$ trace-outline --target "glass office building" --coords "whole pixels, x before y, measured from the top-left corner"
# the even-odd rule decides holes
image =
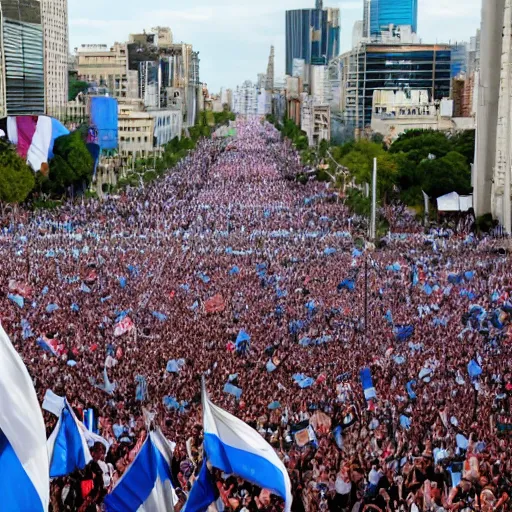
[[[292,75],[293,59],[303,59],[307,65],[325,65],[333,58],[339,55],[340,45],[340,30],[339,9],[334,8],[303,9],[286,11],[286,75]],[[317,2],[318,7],[322,6],[322,2]]]
[[[452,58],[451,73],[453,78],[459,77],[462,75],[466,75],[468,71],[469,57],[469,51],[467,43],[458,43],[452,46]]]
[[[39,0],[0,0],[1,49],[2,55],[0,70],[3,76],[1,81],[3,86],[0,91],[0,115],[44,114],[45,110],[44,48],[43,43],[43,30],[41,16],[41,8]]]
[[[342,56],[342,81],[346,84],[342,99],[342,107],[346,122],[356,129],[362,130],[371,124],[374,91],[378,90],[403,91],[407,93],[413,90],[427,90],[431,102],[450,97],[451,87],[451,47],[446,45],[375,45],[362,46]]]
[[[370,9],[368,9],[370,30],[371,36],[377,36],[391,24],[395,26],[404,25],[412,26],[412,32],[417,34],[418,22],[418,0],[371,0]]]

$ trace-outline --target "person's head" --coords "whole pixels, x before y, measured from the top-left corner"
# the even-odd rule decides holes
[[[100,442],[96,442],[93,447],[91,451],[91,455],[94,461],[97,462],[104,459],[106,453],[106,449],[104,445]]]

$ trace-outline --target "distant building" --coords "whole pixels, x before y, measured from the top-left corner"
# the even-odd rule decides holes
[[[452,97],[454,101],[454,117],[474,117],[475,113],[474,102],[474,74],[467,76],[460,76],[453,79],[452,90]]]
[[[340,48],[340,11],[336,8],[323,8],[323,2],[316,2],[316,8],[293,10],[286,11],[286,75],[292,75],[294,59],[303,59],[306,65],[327,65],[330,60],[339,54]]]
[[[156,148],[160,148],[165,145],[176,137],[180,138],[183,127],[183,118],[180,110],[162,109],[147,109],[147,112],[154,118],[154,138],[153,143]]]
[[[268,91],[273,91],[274,87],[275,67],[275,55],[274,46],[271,46],[267,69],[265,89]]]
[[[259,92],[257,86],[250,81],[245,81],[243,85],[236,88],[233,92],[233,100],[232,111],[236,114],[245,117],[258,116],[258,94]]]
[[[77,51],[77,70],[79,78],[97,87],[106,87],[112,96],[117,98],[136,99],[138,96],[138,75],[136,70],[129,70],[128,65],[128,56],[126,44],[115,43],[110,49],[105,45],[82,45]]]
[[[199,109],[198,100],[201,90],[199,71],[199,52],[193,51],[192,45],[183,43],[170,43],[173,34],[169,30],[158,26],[152,33],[130,34],[130,41],[127,45],[127,65],[129,71],[137,73],[138,77],[138,97],[144,100],[146,106],[163,108],[176,105],[176,99],[179,98],[183,111],[185,126],[189,127],[195,124]]]
[[[323,140],[330,141],[331,131],[331,119],[330,106],[326,105],[318,105],[312,97],[304,93],[302,96],[301,129],[307,134],[309,145],[312,147],[317,145]]]
[[[286,109],[287,117],[295,122],[299,127],[301,123],[301,105],[302,87],[303,89],[302,80],[300,77],[287,77],[286,82]]]
[[[428,130],[451,131],[474,129],[474,118],[457,116],[455,110],[455,101],[446,98],[439,101],[431,101],[429,91],[425,90],[414,90],[409,94],[405,91],[398,91],[374,90],[372,119],[371,126],[372,132],[381,133],[385,138],[386,142],[391,143],[406,131],[416,129]]]
[[[352,48],[354,48],[358,46],[363,40],[364,36],[364,22],[361,20],[359,20],[354,23],[352,35]]]
[[[158,26],[153,28],[152,27],[152,32],[157,35],[157,43],[159,48],[166,48],[170,47],[173,43],[173,37],[172,30],[168,27],[162,27]]]
[[[358,136],[366,126],[370,126],[372,117],[374,90],[405,91],[409,94],[416,90],[428,90],[430,103],[450,97],[451,85],[451,47],[446,45],[398,45],[364,44],[340,57],[343,88],[341,94],[341,109],[345,123]]]
[[[256,85],[258,89],[262,89],[260,88],[265,87],[267,80],[267,75],[264,73],[259,73],[258,72]]]
[[[466,43],[457,43],[452,45],[451,54],[451,70],[452,78],[460,77],[468,75],[469,61],[469,45]]]
[[[155,129],[155,118],[148,112],[142,111],[142,103],[138,100],[125,100],[119,102],[119,152],[122,157],[148,157],[153,151],[153,140]]]
[[[0,116],[31,114],[45,114],[44,38],[41,13],[41,5],[39,0],[0,0],[1,16],[1,34],[0,41],[2,58],[0,62]]]
[[[325,105],[330,103],[331,99],[331,93],[328,69],[328,66],[311,66],[310,71],[310,94],[313,98],[316,104]]]
[[[51,115],[57,109],[67,105],[68,99],[68,66],[69,44],[68,13],[68,0],[41,0],[41,7],[42,19],[44,34],[44,53],[45,57],[44,62],[45,78],[46,100],[46,112]]]
[[[232,104],[233,98],[233,93],[232,89],[228,89],[222,88],[220,94],[220,96],[221,102],[223,106],[227,105],[230,109]]]
[[[257,115],[263,117],[272,113],[272,92],[263,88],[258,92],[257,100],[258,102]]]
[[[418,0],[367,0],[368,3],[365,2],[364,16],[363,26],[369,27],[370,37],[378,37],[382,30],[386,30],[389,25],[400,26],[411,26],[412,32],[417,34],[418,28]]]
[[[468,74],[472,74],[479,68],[480,64],[480,60],[481,32],[478,28],[476,35],[470,38],[468,53]]]

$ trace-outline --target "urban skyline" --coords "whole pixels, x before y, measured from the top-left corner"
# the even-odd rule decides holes
[[[254,76],[257,71],[266,69],[269,46],[275,45],[275,77],[284,77],[285,65],[285,11],[289,9],[311,8],[315,6],[315,0],[283,0],[278,3],[265,0],[259,2],[256,11],[248,1],[221,0],[215,3],[215,8],[204,0],[190,0],[185,8],[159,0],[153,2],[153,9],[148,10],[145,6],[132,0],[112,0],[107,6],[100,0],[92,0],[86,5],[75,0],[69,0],[70,42],[71,49],[83,44],[100,43],[111,45],[117,40],[122,41],[128,33],[140,31],[141,27],[151,27],[156,23],[171,27],[176,41],[192,41],[201,58],[201,80],[208,84],[209,90],[218,91],[222,87],[233,87]],[[441,0],[419,0],[418,13],[418,36],[426,43],[444,43],[469,40],[480,26],[481,0],[455,1],[448,3]],[[343,0],[339,1],[323,1],[323,7],[340,8],[341,30],[341,54],[351,48],[353,24],[363,18],[363,0]]]

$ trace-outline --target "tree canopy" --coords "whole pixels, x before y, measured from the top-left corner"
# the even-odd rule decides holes
[[[349,169],[356,182],[361,185],[365,183],[371,184],[372,180],[373,164],[374,158],[377,158],[378,166],[378,174],[377,187],[379,197],[385,201],[392,190],[397,178],[398,168],[394,156],[385,151],[382,145],[377,143],[362,140],[353,144],[351,149],[341,160],[341,164]]]
[[[78,130],[69,134],[56,139],[54,147],[54,157],[50,162],[50,166],[49,179],[43,184],[43,188],[47,191],[57,194],[63,194],[71,185],[79,185],[91,182],[94,163],[92,158],[82,137],[82,133]]]
[[[401,191],[402,200],[408,204],[416,204],[421,203],[422,189],[430,196],[435,198],[454,191],[461,194],[471,193],[471,169],[470,164],[473,160],[475,135],[474,131],[463,132],[450,136],[442,132],[427,130],[410,130],[401,135],[390,147],[389,153],[394,155],[398,168],[398,176],[397,183]]]
[[[0,140],[0,202],[10,204],[23,202],[27,197],[34,187],[35,183],[34,173],[22,158],[17,154],[14,146],[4,140]]]
[[[87,82],[78,80],[75,78],[70,78],[68,88],[68,100],[71,101],[75,100],[79,93],[83,92],[87,90],[89,84]]]

